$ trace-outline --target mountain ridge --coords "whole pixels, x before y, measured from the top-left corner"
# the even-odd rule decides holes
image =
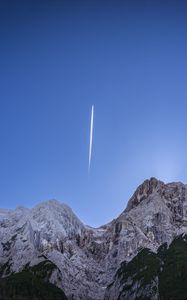
[[[110,222],[97,228],[93,228],[87,225],[84,225],[68,206],[54,199],[43,202],[30,209],[19,207],[15,210],[7,211],[0,210],[0,265],[7,265],[6,272],[1,276],[7,276],[14,272],[20,272],[28,263],[31,267],[38,264],[43,260],[48,259],[59,268],[61,275],[61,281],[55,279],[55,275],[50,279],[52,283],[58,282],[58,286],[64,291],[68,299],[87,300],[103,300],[108,285],[112,283],[115,274],[123,261],[129,262],[137,255],[142,248],[147,248],[156,253],[157,249],[164,243],[170,244],[175,237],[180,234],[187,231],[187,196],[186,192],[187,186],[180,182],[167,184],[154,178],[150,178],[149,180],[145,180],[136,190],[128,202],[127,206],[119,216]]]

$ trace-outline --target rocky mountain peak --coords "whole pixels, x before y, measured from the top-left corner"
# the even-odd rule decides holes
[[[60,278],[57,285],[64,290],[69,300],[75,299],[80,300],[88,299],[91,300],[103,300],[106,288],[112,281],[115,273],[123,261],[129,262],[139,253],[140,249],[147,248],[154,252],[164,243],[170,244],[175,237],[180,234],[187,231],[187,186],[179,182],[175,182],[166,184],[154,178],[150,178],[149,180],[145,180],[137,189],[129,201],[126,209],[115,219],[111,222],[97,229],[89,226],[85,226],[73,212],[69,206],[54,199],[43,202],[32,208],[28,209],[20,207],[14,210],[8,210],[0,209],[0,267],[3,266],[2,275],[6,276],[12,272],[18,272],[22,270],[29,264],[33,266],[47,259],[57,266],[60,271]],[[51,282],[57,282],[55,272],[52,277]]]
[[[43,209],[56,210],[60,209],[60,210],[64,209],[68,209],[71,210],[71,209],[68,205],[61,202],[55,199],[48,199],[50,200],[43,201],[34,207],[37,209]]]
[[[138,187],[133,195],[130,199],[128,203],[127,207],[125,211],[129,211],[133,208],[137,206],[145,199],[154,192],[157,191],[164,186],[164,182],[161,181],[153,177],[150,177],[152,178],[146,180]]]

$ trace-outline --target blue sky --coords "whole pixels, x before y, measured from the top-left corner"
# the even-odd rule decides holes
[[[74,211],[85,223],[96,226],[106,223],[117,216],[125,207],[129,198],[137,187],[144,179],[154,176],[165,181],[187,181],[186,167],[187,133],[187,6],[186,1],[152,1],[124,1],[57,0],[45,1],[8,1],[2,0],[0,4],[0,131],[0,207],[13,207],[20,205],[30,207],[43,200],[55,198],[70,205]],[[88,176],[89,126],[92,103],[95,108],[92,161],[90,175]]]

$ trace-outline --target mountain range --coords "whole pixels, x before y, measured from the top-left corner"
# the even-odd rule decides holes
[[[154,178],[150,178],[142,183],[137,189],[128,202],[127,206],[120,215],[109,223],[98,228],[93,228],[82,223],[68,206],[56,200],[50,200],[39,204],[33,208],[18,207],[14,210],[7,209],[0,209],[0,300],[61,300],[65,299],[72,300],[153,300],[162,299],[187,300],[187,185],[177,182],[167,184]]]

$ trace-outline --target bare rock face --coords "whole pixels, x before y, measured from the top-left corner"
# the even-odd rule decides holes
[[[128,211],[135,207],[140,203],[154,192],[159,190],[160,189],[164,186],[164,183],[161,181],[157,180],[157,179],[152,177],[150,180],[145,180],[143,184],[138,187],[134,194],[130,199],[128,203],[127,207],[125,211]]]
[[[61,277],[56,283],[58,287],[62,288],[69,299],[96,300],[100,300],[104,299],[106,288],[113,280],[115,274],[123,261],[131,261],[141,249],[148,248],[155,253],[161,244],[165,243],[170,244],[174,237],[182,233],[187,231],[187,206],[186,185],[179,183],[172,183],[166,184],[154,178],[151,178],[138,187],[131,199],[129,201],[127,207],[120,216],[108,224],[96,229],[86,226],[79,220],[68,206],[55,200],[52,200],[42,203],[31,209],[20,207],[15,210],[0,210],[0,265],[4,266],[2,276],[6,276],[13,272],[21,271],[25,265],[33,266],[45,259],[49,260],[57,266],[60,271]]]

